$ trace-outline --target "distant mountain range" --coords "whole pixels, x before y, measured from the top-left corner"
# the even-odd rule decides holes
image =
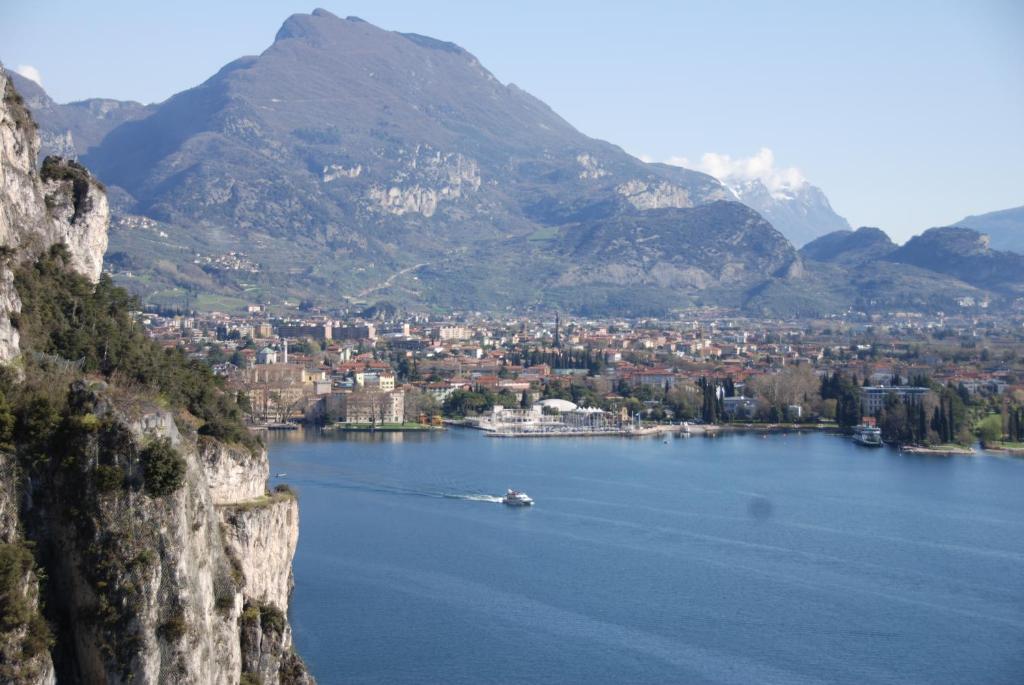
[[[54,154],[66,157],[79,157],[86,154],[112,130],[123,123],[148,116],[155,109],[136,102],[97,98],[65,104],[58,104],[35,82],[11,71],[10,76],[17,89],[24,99],[39,127],[42,156]]]
[[[991,246],[995,249],[1012,251],[1017,253],[1024,254],[1024,206],[967,217],[953,225],[972,228],[990,236]]]
[[[773,192],[757,182],[729,188],[707,174],[664,164],[646,164],[611,144],[584,136],[540,101],[515,86],[501,84],[471,55],[456,45],[419,35],[385,31],[361,20],[318,11],[290,16],[263,54],[237,59],[202,84],[154,105],[96,99],[58,106],[32,81],[14,79],[39,123],[46,151],[77,155],[109,188],[114,217],[107,263],[117,280],[155,303],[181,304],[194,292],[202,306],[231,307],[247,302],[305,298],[327,304],[389,302],[421,308],[565,308],[584,313],[654,313],[698,303],[740,307],[760,313],[817,314],[883,300],[887,306],[954,306],[960,293],[978,294],[975,288],[945,273],[929,272],[942,285],[934,301],[922,302],[919,283],[879,285],[895,289],[879,300],[855,286],[850,266],[815,257],[811,242],[800,254],[777,226],[798,243],[834,229],[848,230],[819,189],[808,184]]]
[[[932,228],[899,247],[879,228],[863,227],[853,231],[838,231],[819,238],[804,246],[800,252],[807,264],[813,265],[814,277],[832,285],[826,290],[840,301],[853,300],[860,310],[886,309],[949,310],[954,301],[957,307],[1016,302],[1024,295],[1024,256],[989,249],[987,236],[970,229],[955,227]]]
[[[801,246],[819,237],[835,231],[851,230],[848,221],[836,213],[821,189],[806,182],[794,184],[770,191],[761,179],[740,180],[734,181],[724,177],[723,182],[734,192],[739,200],[757,211],[796,246]]]

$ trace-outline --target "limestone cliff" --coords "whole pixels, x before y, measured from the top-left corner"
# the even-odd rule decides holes
[[[137,331],[137,349],[117,349],[118,341],[100,342],[101,354],[89,356],[88,337],[68,342],[68,327],[95,330],[131,328],[130,318],[89,321],[90,312],[121,306],[122,297],[100,273],[107,238],[108,206],[103,189],[81,165],[51,157],[36,171],[36,128],[5,74],[0,70],[0,338],[0,683],[312,683],[292,646],[287,611],[292,581],[291,564],[298,538],[298,505],[291,491],[267,492],[267,452],[240,427],[231,423],[230,402],[211,384],[189,400],[203,374],[166,355]],[[40,294],[65,286],[72,289],[62,311],[59,292],[46,301],[46,316],[39,314]],[[150,377],[173,378],[178,374],[188,391],[180,398]],[[39,280],[53,274],[37,267],[46,257],[54,263],[55,285]],[[82,300],[91,296],[108,298],[95,310]],[[74,318],[50,325],[46,317],[65,317],[68,310]]]
[[[9,360],[18,353],[18,334],[10,322],[10,314],[19,312],[21,304],[13,288],[10,258],[16,254],[21,259],[30,258],[56,243],[64,242],[68,246],[74,268],[94,281],[100,277],[103,256],[108,243],[107,226],[109,219],[109,206],[101,185],[80,165],[55,158],[48,158],[40,175],[35,168],[40,143],[37,129],[14,86],[4,71],[0,68],[0,92],[2,96],[0,112],[0,241],[4,262],[0,267],[0,363]]]

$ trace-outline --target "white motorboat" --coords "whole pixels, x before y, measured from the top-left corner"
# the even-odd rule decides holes
[[[509,506],[531,506],[535,502],[525,493],[509,489],[502,500],[503,503]]]

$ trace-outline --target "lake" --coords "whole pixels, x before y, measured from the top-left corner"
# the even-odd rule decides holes
[[[732,434],[715,438],[630,439],[626,438],[495,439],[465,428],[439,433],[329,436],[295,433],[271,438],[271,469],[300,494],[301,525],[290,614],[297,648],[320,683],[484,683],[520,680],[536,683],[1024,683],[1024,459],[916,456],[856,446],[840,436],[820,434]],[[510,487],[523,490],[537,501],[533,508],[514,509],[492,501]]]

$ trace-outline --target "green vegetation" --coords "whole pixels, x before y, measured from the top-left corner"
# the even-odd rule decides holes
[[[105,465],[101,464],[96,467],[94,474],[94,480],[97,490],[102,493],[107,493],[114,492],[123,488],[125,481],[125,470],[121,467],[113,465]]]
[[[837,423],[841,428],[848,429],[860,424],[862,417],[860,396],[856,377],[848,378],[839,373],[826,375],[822,378],[820,392],[822,399],[826,401],[831,400],[835,401],[835,418]]]
[[[988,415],[978,423],[976,430],[980,439],[983,444],[992,444],[1000,441],[1003,435],[1002,417],[996,414]]]
[[[473,391],[467,390],[455,390],[444,402],[442,406],[443,414],[448,417],[463,417],[473,415],[477,415],[490,410],[495,404],[511,408],[518,407],[520,403],[520,398],[507,390],[497,393],[484,388]]]
[[[277,485],[273,493],[267,494],[251,499],[239,502],[223,505],[224,509],[232,513],[231,515],[263,508],[268,507],[279,502],[294,499],[298,496],[288,485]]]
[[[722,398],[718,391],[719,387],[717,383],[710,381],[706,377],[701,377],[697,382],[698,387],[701,395],[701,409],[700,414],[703,421],[710,424],[717,423],[724,415]]]
[[[66,268],[68,253],[64,245],[57,245],[37,261],[18,270],[14,281],[23,304],[22,312],[14,321],[22,337],[22,349],[74,361],[80,371],[99,374],[128,385],[136,385],[155,393],[170,406],[184,408],[201,421],[198,433],[256,448],[258,440],[243,426],[241,413],[232,395],[223,391],[220,380],[214,376],[207,365],[188,359],[179,350],[165,350],[147,338],[141,326],[134,321],[130,312],[139,305],[125,290],[115,286],[108,276],[103,275],[96,287],[80,275]]]
[[[184,612],[179,608],[175,608],[171,612],[167,619],[157,627],[157,635],[163,640],[169,642],[176,642],[182,639],[185,635],[187,631],[187,623],[185,619]]]
[[[271,631],[279,633],[283,633],[286,624],[286,620],[282,611],[273,605],[269,604],[263,604],[259,606],[260,612],[260,620],[262,629],[265,633]]]
[[[990,413],[983,416],[974,427],[979,439],[985,447],[994,447],[1017,450],[1024,448],[1024,407],[1006,406],[998,413]]]
[[[29,573],[35,570],[35,561],[31,551],[25,544],[0,544],[0,682],[18,682],[23,674],[22,669],[26,662],[45,651],[52,643],[52,637],[48,626],[31,601],[25,583]]]
[[[155,497],[163,496],[173,493],[183,485],[186,467],[185,459],[173,448],[168,438],[160,438],[152,442],[143,449],[140,454],[144,469],[144,480],[145,488],[149,494]]]
[[[11,320],[21,334],[22,355],[16,362],[19,368],[0,366],[0,448],[16,456],[18,483],[32,479],[34,508],[52,518],[54,525],[65,526],[79,559],[82,578],[95,591],[95,603],[90,609],[99,647],[108,661],[126,675],[139,650],[139,615],[145,598],[138,588],[148,570],[160,562],[158,550],[150,549],[158,520],[124,515],[125,493],[138,492],[157,498],[178,490],[184,483],[186,460],[164,439],[141,446],[124,421],[139,408],[156,405],[176,410],[181,429],[258,449],[258,443],[244,426],[233,394],[225,391],[206,365],[188,359],[180,350],[166,350],[149,339],[131,314],[137,303],[104,275],[96,285],[67,268],[68,251],[57,245],[38,259],[15,269],[15,284],[22,301],[22,312]],[[36,553],[43,567],[61,569],[55,560],[68,552],[44,537]],[[172,641],[183,639],[186,628],[183,617],[172,615],[159,626],[162,638]],[[69,619],[61,606],[47,604],[48,616],[64,630]],[[18,606],[3,609],[3,616],[20,617]],[[27,563],[21,556],[4,568]],[[31,634],[45,636],[45,623]]]
[[[27,131],[33,134],[36,130],[36,125],[31,117],[22,97],[17,91],[14,86],[12,80],[7,79],[3,95],[4,102],[13,117],[16,129]]]

